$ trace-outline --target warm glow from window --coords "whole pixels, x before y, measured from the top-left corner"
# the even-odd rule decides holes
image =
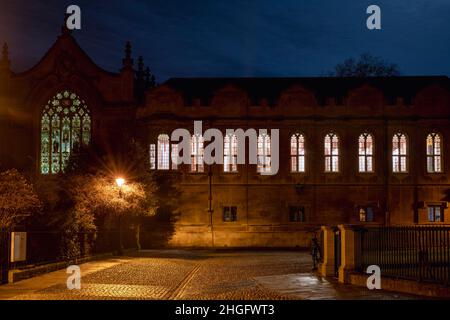
[[[337,135],[333,133],[330,133],[325,136],[324,143],[325,166],[325,172],[339,172],[339,139]]]
[[[358,151],[359,157],[359,172],[373,172],[373,138],[371,134],[367,133],[364,133],[359,136],[359,153]]]
[[[304,136],[300,134],[295,134],[291,136],[291,172],[305,172],[305,155]]]
[[[403,173],[407,172],[407,161],[408,153],[407,138],[405,134],[401,133],[398,133],[393,136],[392,143],[392,158],[393,172]]]
[[[426,142],[427,160],[427,173],[438,173],[442,172],[441,157],[441,152],[442,146],[441,148],[442,140],[440,134],[436,133],[432,133],[427,136]]]

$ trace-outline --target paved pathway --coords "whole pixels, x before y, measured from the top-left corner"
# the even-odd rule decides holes
[[[380,291],[371,291],[367,289],[346,285],[340,285],[335,282],[316,277],[311,271],[310,256],[306,252],[284,251],[216,251],[198,250],[194,251],[172,250],[156,250],[137,253],[131,256],[92,262],[81,265],[82,277],[82,288],[78,290],[67,290],[66,285],[67,276],[65,269],[16,283],[0,286],[0,299],[50,299],[54,300],[65,299],[230,299],[402,299],[417,299],[417,297]]]

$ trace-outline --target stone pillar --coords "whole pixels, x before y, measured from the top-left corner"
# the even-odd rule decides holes
[[[340,225],[338,227],[340,231],[341,235],[341,264],[339,268],[339,282],[346,283],[348,278],[348,274],[355,269],[355,234],[353,229],[350,226]]]
[[[323,233],[323,249],[322,256],[323,260],[318,269],[321,276],[325,277],[334,275],[334,260],[335,256],[334,251],[334,233],[332,228],[328,226],[321,226],[321,230]]]

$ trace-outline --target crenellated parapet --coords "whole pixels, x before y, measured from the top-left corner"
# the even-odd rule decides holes
[[[216,116],[233,118],[238,116],[259,117],[290,117],[294,118],[315,117],[372,117],[395,116],[450,116],[450,80],[444,76],[430,77],[355,78],[196,78],[176,78],[170,79],[160,86],[147,90],[144,106],[138,109],[138,117],[145,117],[153,114],[168,113],[181,117]]]

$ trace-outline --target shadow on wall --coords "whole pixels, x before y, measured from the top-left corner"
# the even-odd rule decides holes
[[[180,215],[178,205],[181,194],[181,189],[178,183],[180,181],[179,172],[169,172],[154,171],[152,174],[152,179],[156,188],[154,195],[157,200],[157,208],[155,216],[144,218],[140,233],[140,239],[141,249],[156,248],[167,247],[175,232],[175,225]]]
[[[140,238],[141,242],[141,249],[157,248],[166,247],[169,243],[173,236],[175,232],[175,224],[178,218],[179,214],[175,212],[174,208],[168,206],[164,206],[159,208],[154,216],[145,218],[145,220],[141,228]]]

